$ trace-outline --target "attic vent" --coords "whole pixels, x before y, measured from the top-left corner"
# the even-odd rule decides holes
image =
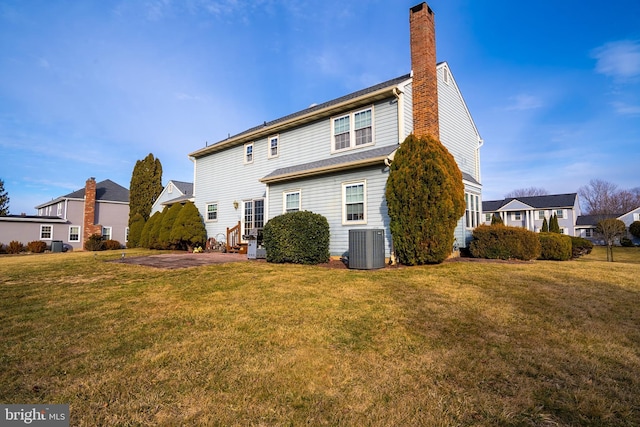
[[[451,78],[449,69],[445,66],[444,68],[443,66],[443,75],[444,82],[448,85],[450,84]]]

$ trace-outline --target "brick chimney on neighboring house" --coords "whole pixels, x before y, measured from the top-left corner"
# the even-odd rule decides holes
[[[434,13],[427,4],[425,2],[410,8],[410,38],[411,60],[413,79],[412,87],[413,109],[413,132],[417,137],[430,135],[439,140],[439,122],[438,103],[435,32],[435,20]]]
[[[83,231],[83,242],[86,242],[89,236],[93,234],[102,234],[102,226],[95,224],[96,214],[96,182],[93,176],[86,181],[85,190],[84,210]]]

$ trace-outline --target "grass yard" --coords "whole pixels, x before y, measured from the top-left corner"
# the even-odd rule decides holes
[[[482,262],[449,262],[435,266],[359,271],[261,263],[239,263],[171,270],[105,262],[119,257],[121,252],[0,256],[0,403],[70,403],[72,426],[113,425],[382,425],[387,426],[510,425],[559,426],[580,425],[640,425],[640,248],[615,248],[616,263],[607,263],[604,249],[600,248],[579,261],[516,263]]]

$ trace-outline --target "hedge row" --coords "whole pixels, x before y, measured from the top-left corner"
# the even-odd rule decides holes
[[[530,260],[536,259],[547,260],[567,260],[587,254],[591,252],[593,245],[590,241],[579,237],[572,237],[554,233],[537,233],[518,227],[511,227],[498,224],[494,225],[482,225],[476,228],[473,233],[473,239],[469,248],[472,256],[477,258]]]

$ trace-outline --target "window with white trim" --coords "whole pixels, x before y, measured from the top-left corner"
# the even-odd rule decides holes
[[[111,240],[112,238],[112,227],[102,227],[102,236],[104,240]]]
[[[450,84],[450,72],[448,68],[447,67],[443,67],[443,78],[444,82],[448,85]]]
[[[244,163],[247,164],[253,163],[253,155],[254,143],[248,143],[244,145]]]
[[[125,230],[125,242],[128,242],[129,236],[129,227],[126,227]]]
[[[358,223],[362,224],[366,224],[366,181],[350,183],[345,183],[342,185],[343,209],[343,224],[354,224]]]
[[[485,222],[491,222],[492,216],[492,214],[490,213],[485,213]]]
[[[69,232],[68,241],[71,242],[80,242],[80,226],[70,226],[69,228]]]
[[[640,213],[634,213],[633,216],[634,217],[634,221],[640,221]]]
[[[556,214],[558,219],[560,219],[564,218],[564,210],[562,209],[558,209],[557,211],[556,209]]]
[[[40,225],[40,240],[51,240],[53,236],[53,229],[52,225]]]
[[[540,210],[539,212],[538,210],[538,219],[540,220],[544,220],[545,218],[545,212],[544,210]]]
[[[585,229],[585,237],[592,237],[592,231],[594,230],[590,229]]]
[[[522,220],[522,217],[521,212],[514,212],[513,215],[513,219],[514,221],[518,221]]]
[[[173,191],[173,184],[174,183],[170,182],[167,187],[167,191],[170,195]]]
[[[285,213],[290,212],[296,212],[301,210],[301,193],[299,189],[295,191],[285,192],[283,194],[283,199],[284,211]]]
[[[217,221],[218,219],[218,204],[216,203],[208,203],[206,206],[206,214],[207,212],[206,220],[209,221]]]
[[[337,117],[331,118],[332,146],[331,151],[333,152],[351,149],[373,144],[373,106],[363,110],[357,111]]]
[[[269,144],[268,151],[268,158],[271,158],[278,157],[279,153],[279,137],[280,136],[276,135],[268,138],[268,146]]]
[[[468,193],[465,192],[465,198],[466,208],[465,212],[466,228],[474,228],[478,226],[480,222],[480,209],[479,196],[474,194]],[[485,218],[487,221],[491,221],[490,214],[487,214]]]
[[[62,202],[59,202],[57,205],[57,216],[62,216],[63,209],[63,205]]]

